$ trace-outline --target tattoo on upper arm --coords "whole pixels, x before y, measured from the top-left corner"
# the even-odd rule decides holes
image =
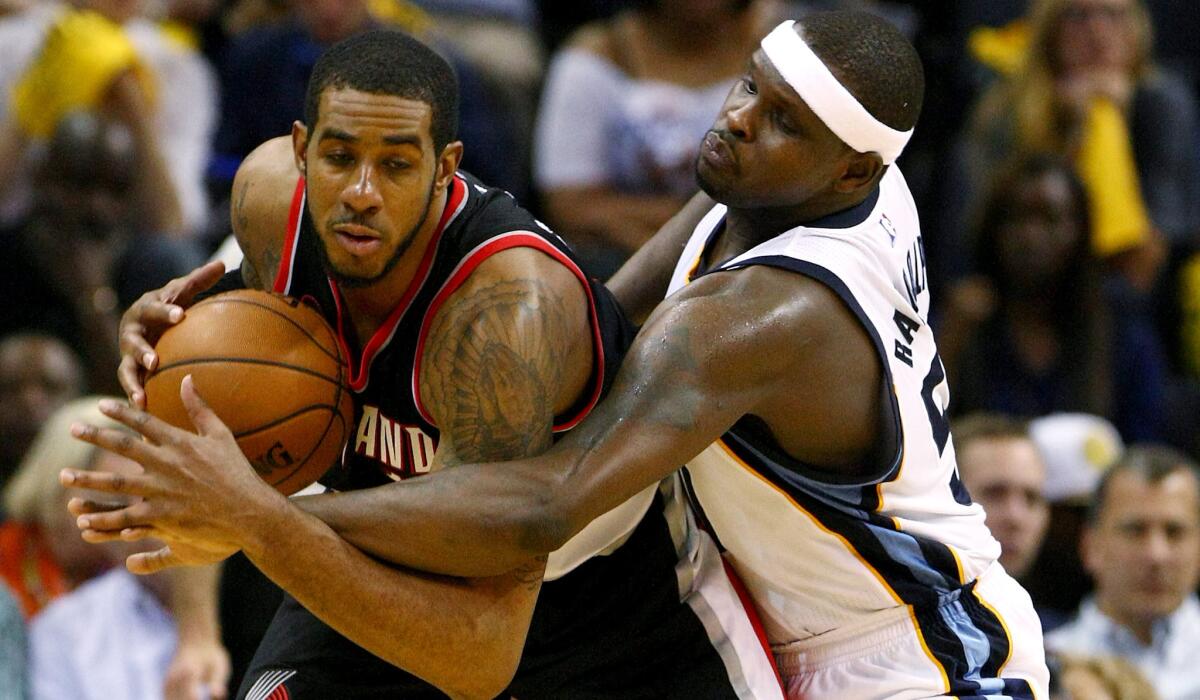
[[[243,182],[237,197],[234,208],[234,218],[239,231],[247,231],[249,226],[249,218],[245,211],[247,195],[250,183],[248,179]]]
[[[443,447],[443,464],[496,460],[536,454],[549,446],[552,432],[553,407],[563,380],[564,366],[573,337],[568,323],[571,317],[561,296],[548,284],[536,279],[504,280],[482,286],[441,309],[430,331],[430,344],[420,372],[425,398],[444,435],[450,438]]]
[[[235,198],[232,213],[235,235],[244,253],[242,272],[243,281],[249,289],[270,289],[273,283],[281,262],[281,252],[278,247],[269,243],[264,246],[256,238],[255,232],[251,231],[251,220],[248,208],[248,192],[252,181],[247,178],[242,181]],[[276,236],[267,236],[267,241],[274,241]]]
[[[240,268],[242,279],[245,286],[249,289],[261,289],[262,287],[258,274],[253,264],[251,264],[248,258],[244,258]]]

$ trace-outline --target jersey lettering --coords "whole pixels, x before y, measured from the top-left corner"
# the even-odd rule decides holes
[[[436,441],[418,426],[406,425],[383,414],[377,406],[363,405],[354,443],[355,454],[374,460],[383,466],[383,471],[394,479],[402,479],[429,472],[436,452]]]
[[[903,276],[905,290],[912,308],[920,312],[919,296],[927,289],[927,278],[925,256],[921,235],[917,235],[911,249],[907,252]]]
[[[893,317],[893,321],[903,336],[903,341],[896,339],[895,344],[895,357],[910,367],[913,367],[913,354],[911,346],[914,339],[914,334],[920,327],[920,323],[903,314],[900,310],[896,310]]]

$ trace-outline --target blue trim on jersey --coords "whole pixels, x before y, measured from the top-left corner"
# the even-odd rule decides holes
[[[987,698],[1008,698],[1032,700],[1033,694],[1029,683],[1023,679],[1003,678],[998,675],[1010,652],[1011,641],[999,618],[973,595],[974,583],[960,589],[932,614],[917,614],[917,623],[930,651],[945,670],[950,683],[949,694],[956,697],[983,700]]]
[[[744,259],[720,267],[713,271],[735,270],[757,265],[779,268],[809,277],[821,283],[833,291],[854,314],[871,339],[881,362],[884,378],[882,390],[886,397],[885,405],[890,409],[891,427],[890,436],[895,444],[895,453],[886,468],[865,478],[831,472],[783,455],[772,455],[773,459],[786,465],[794,471],[808,476],[821,483],[837,485],[871,485],[892,480],[897,476],[904,454],[904,438],[899,405],[893,390],[894,383],[889,362],[889,355],[873,323],[844,282],[833,272],[812,262],[780,255],[773,255]]]
[[[881,187],[877,184],[865,200],[850,208],[824,216],[814,221],[798,224],[808,228],[831,229],[847,229],[861,224],[868,220],[880,197]]]
[[[740,460],[784,492],[825,528],[843,537],[863,560],[880,575],[902,601],[922,609],[932,610],[944,603],[947,595],[956,595],[962,587],[955,558],[946,545],[899,530],[892,519],[861,507],[867,500],[865,492],[875,492],[874,487],[827,485],[808,479],[772,462],[736,435],[728,434],[720,440]]]

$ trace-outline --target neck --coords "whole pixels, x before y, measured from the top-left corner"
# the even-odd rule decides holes
[[[361,287],[340,287],[347,316],[353,327],[360,342],[365,342],[393,311],[413,282],[426,251],[436,231],[446,205],[450,187],[433,197],[425,218],[403,256],[385,276],[373,284]]]
[[[866,201],[875,188],[871,188],[864,192],[849,196],[814,199],[799,205],[788,207],[744,208],[729,207],[726,220],[726,231],[730,236],[753,243],[759,243],[774,237],[790,229],[817,221],[827,216],[850,209]]]
[[[1112,620],[1128,630],[1144,646],[1148,646],[1153,642],[1152,634],[1154,625],[1161,619],[1152,617],[1127,615],[1122,614],[1117,606],[1112,605],[1109,601],[1098,598],[1097,605],[1101,611]]]

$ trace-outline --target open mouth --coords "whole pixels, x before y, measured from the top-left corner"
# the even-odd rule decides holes
[[[355,224],[340,224],[333,227],[337,239],[342,248],[355,255],[365,255],[373,252],[382,245],[380,233],[371,228]]]

